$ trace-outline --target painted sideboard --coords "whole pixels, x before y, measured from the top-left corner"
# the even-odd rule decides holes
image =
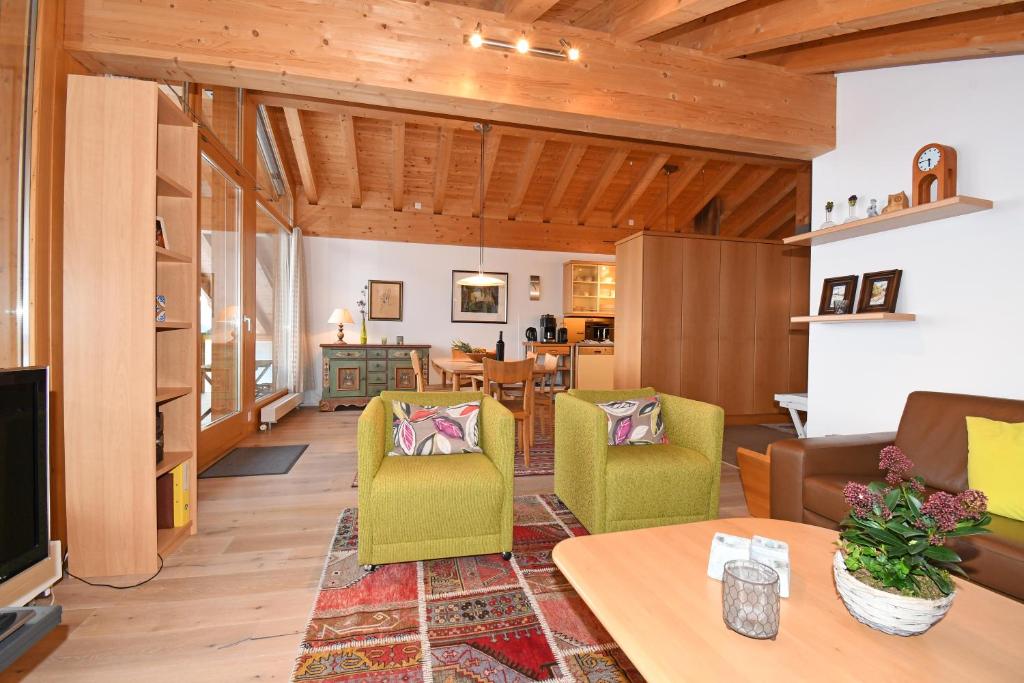
[[[416,390],[416,380],[410,357],[410,351],[416,350],[420,357],[423,373],[429,372],[429,345],[411,344],[395,345],[369,344],[333,344],[321,344],[322,358],[322,398],[319,405],[321,411],[333,411],[339,406],[363,406],[384,390]]]

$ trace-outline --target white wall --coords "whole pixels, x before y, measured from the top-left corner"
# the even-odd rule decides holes
[[[572,259],[614,261],[614,256],[574,253],[487,248],[485,255],[485,270],[509,273],[508,324],[451,323],[451,270],[476,270],[478,259],[478,248],[468,247],[327,238],[304,238],[307,296],[307,334],[311,361],[307,381],[306,403],[315,403],[320,397],[320,344],[336,341],[337,327],[326,322],[333,308],[349,308],[357,322],[346,326],[345,337],[349,343],[359,343],[358,311],[356,305],[361,289],[369,279],[404,281],[404,313],[402,322],[367,321],[368,341],[377,344],[384,335],[393,343],[397,335],[403,335],[406,343],[429,343],[434,356],[450,356],[450,341],[462,338],[476,346],[493,348],[500,330],[505,335],[507,359],[522,358],[526,327],[539,327],[539,317],[547,312],[562,318],[562,263]],[[528,288],[530,274],[541,276],[541,300],[530,302]]]
[[[823,278],[895,268],[904,270],[897,311],[917,313],[917,322],[811,325],[809,369],[809,436],[896,429],[907,393],[920,389],[1024,398],[1024,55],[850,73],[838,76],[837,149],[813,161],[813,226],[824,221],[824,203],[834,199],[841,221],[846,215],[845,199],[852,193],[861,196],[860,216],[872,196],[884,207],[887,195],[902,190],[911,198],[912,156],[924,143],[937,142],[952,146],[958,152],[958,193],[994,200],[994,210],[812,248],[811,307],[816,312]]]

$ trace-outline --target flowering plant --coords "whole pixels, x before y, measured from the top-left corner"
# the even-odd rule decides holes
[[[886,471],[885,482],[873,482],[868,485],[850,482],[843,488],[844,498],[852,508],[842,523],[841,541],[846,567],[856,578],[874,587],[910,596],[932,598],[951,594],[954,590],[949,571],[965,574],[957,564],[962,558],[944,544],[948,538],[988,533],[987,499],[982,492],[970,488],[956,495],[939,491],[924,499],[924,481],[922,477],[908,477],[913,464],[897,446],[888,446],[880,452],[879,469]]]
[[[357,302],[357,307],[360,312],[365,325],[366,313],[367,309],[368,289],[368,285],[361,288],[361,298]]]

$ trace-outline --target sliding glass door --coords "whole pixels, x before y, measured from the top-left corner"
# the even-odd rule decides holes
[[[254,396],[257,401],[272,394],[282,387],[283,364],[281,360],[284,343],[282,330],[284,301],[288,262],[288,233],[285,228],[264,206],[261,202],[257,202],[256,223],[256,259],[254,315],[255,343],[255,389]]]

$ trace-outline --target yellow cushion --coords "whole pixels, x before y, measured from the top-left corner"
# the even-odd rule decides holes
[[[1024,521],[1024,423],[1010,423],[966,416],[969,448],[968,457],[968,485],[985,493],[988,499],[988,508],[991,513]]]

